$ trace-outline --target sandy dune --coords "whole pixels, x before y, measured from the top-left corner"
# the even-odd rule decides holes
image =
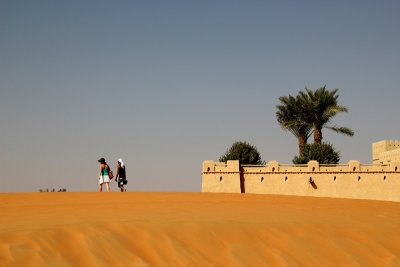
[[[215,266],[400,266],[400,203],[356,200],[261,195],[194,193],[131,193],[30,193],[0,194],[0,266]]]

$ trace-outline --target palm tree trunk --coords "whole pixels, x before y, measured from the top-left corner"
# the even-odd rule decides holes
[[[299,158],[301,156],[304,150],[304,148],[307,142],[307,139],[303,137],[299,136],[301,137],[298,137],[299,154]]]
[[[314,130],[314,143],[319,144],[321,144],[322,140],[322,129],[315,127]]]

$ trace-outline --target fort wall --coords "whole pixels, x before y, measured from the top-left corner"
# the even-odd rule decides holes
[[[304,196],[327,197],[363,199],[394,201],[400,202],[400,142],[386,140],[372,144],[374,164],[363,164],[353,159],[346,164],[330,165],[322,165],[315,161],[311,161],[305,165],[295,165],[281,164],[276,161],[270,161],[264,165],[240,165],[238,161],[228,161],[224,163],[204,160],[202,170],[202,192],[246,193],[290,195]]]
[[[245,193],[268,194],[347,198],[395,201],[400,202],[400,163],[392,163],[389,165],[363,165],[356,161],[350,161],[345,165],[320,165],[315,161],[311,161],[306,165],[282,165],[275,161],[271,161],[264,165],[251,166],[249,165],[239,166],[239,161],[228,161],[227,164],[218,162],[208,161],[203,162],[202,185],[202,192],[209,192]]]

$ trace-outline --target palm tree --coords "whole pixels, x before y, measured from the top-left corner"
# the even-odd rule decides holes
[[[299,156],[302,155],[303,150],[312,132],[312,125],[311,121],[312,117],[306,108],[307,106],[307,102],[304,102],[306,99],[301,98],[299,94],[296,98],[290,95],[288,96],[283,96],[278,99],[282,103],[276,106],[278,110],[276,113],[277,120],[283,129],[287,130],[293,134],[298,140],[299,152]]]
[[[315,92],[306,88],[306,92],[299,92],[299,98],[302,99],[302,103],[304,103],[305,107],[310,113],[312,116],[312,123],[314,134],[314,143],[321,144],[323,138],[322,133],[322,128],[327,128],[332,130],[338,133],[344,134],[350,136],[354,136],[354,131],[346,127],[332,126],[328,125],[333,117],[340,113],[349,111],[346,107],[339,105],[337,100],[340,95],[337,95],[338,89],[335,89],[331,91],[326,90],[326,85],[316,90]]]

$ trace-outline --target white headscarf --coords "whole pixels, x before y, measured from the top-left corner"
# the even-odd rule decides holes
[[[124,165],[124,163],[122,159],[120,158],[119,157],[118,161],[121,165],[122,168]]]

